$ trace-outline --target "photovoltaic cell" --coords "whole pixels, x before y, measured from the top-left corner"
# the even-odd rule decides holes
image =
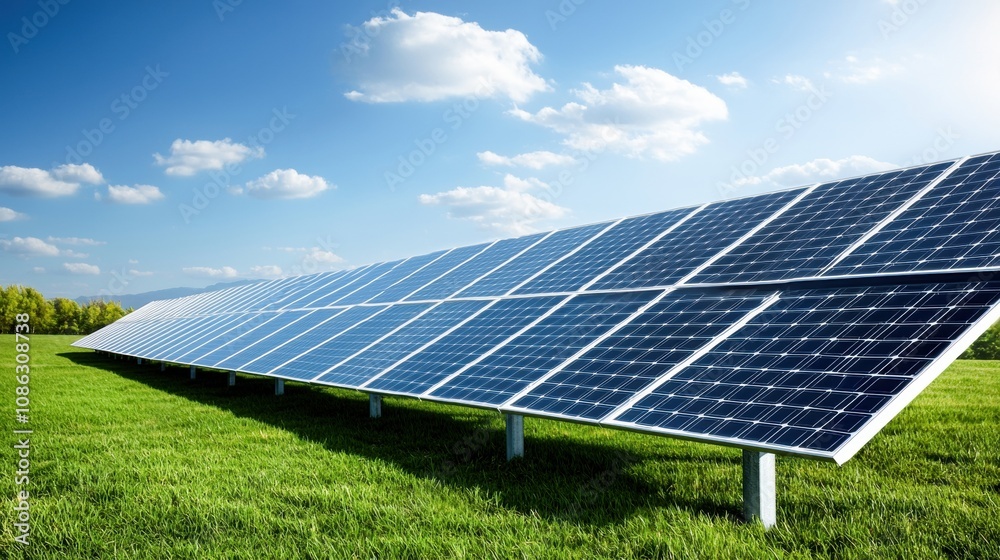
[[[927,194],[829,271],[829,275],[864,274],[931,271],[976,268],[994,268],[1000,265],[1000,154],[992,154],[969,159]]]
[[[579,251],[557,264],[515,291],[515,294],[551,293],[576,291],[618,262],[622,260],[653,239],[686,215],[691,213],[692,209],[688,208],[628,219],[616,225]]]
[[[408,301],[431,300],[443,299],[450,296],[526,249],[546,235],[542,233],[522,237],[502,240],[497,242],[484,251],[446,275],[434,281],[415,293],[404,299]]]
[[[544,375],[653,299],[659,292],[648,291],[608,294],[587,294],[575,296],[552,313],[482,360],[431,392],[430,396],[473,403],[498,405],[506,401],[529,384]]]
[[[270,319],[242,335],[225,347],[220,348],[197,358],[190,360],[193,364],[223,369],[234,369],[246,362],[241,356],[252,349],[258,344],[266,340],[286,328],[295,326],[311,312],[301,310],[275,313]]]
[[[723,283],[773,281],[816,276],[847,248],[945,171],[952,163],[944,163],[895,171],[821,185],[774,221],[697,275],[690,283]]]
[[[804,449],[832,455],[908,386],[966,330],[1000,300],[1000,283],[962,283],[952,284],[837,288],[782,293],[780,300],[727,339],[616,417],[615,423],[696,437],[713,437],[749,446],[760,445],[776,449]]]
[[[456,297],[497,296],[505,294],[547,266],[563,257],[605,229],[611,223],[602,223],[559,231],[555,232],[500,268],[460,292]]]
[[[330,308],[317,310],[314,315],[322,321],[311,329],[304,329],[295,336],[289,336],[286,342],[277,346],[261,356],[240,366],[239,371],[261,374],[269,374],[284,364],[335,338],[342,333],[356,326],[387,309],[387,306],[363,306],[347,308]],[[310,379],[318,373],[307,369],[301,369],[301,376],[292,376],[302,379]]]
[[[448,251],[439,251],[430,254],[412,257],[404,261],[380,277],[337,300],[335,305],[352,305],[367,302],[395,284],[404,280],[443,256]]]
[[[687,220],[676,229],[607,275],[595,284],[591,289],[624,289],[669,286],[680,280],[773,215],[805,190],[795,189],[786,191],[716,203],[710,205]]]
[[[562,296],[544,296],[501,300],[460,327],[387,372],[383,376],[367,385],[369,389],[391,392],[418,395],[423,393],[484,353],[514,335],[566,298]]]
[[[402,304],[390,306],[380,313],[374,314],[367,320],[358,323],[352,328],[343,331],[335,337],[282,365],[270,373],[281,376],[310,380],[319,376],[334,366],[430,307],[432,304],[421,303],[417,304]],[[343,386],[352,387],[357,385],[344,382]]]
[[[481,252],[487,246],[485,244],[454,249],[406,278],[387,288],[383,292],[368,300],[369,303],[388,303],[400,301],[410,294],[422,288],[437,278]]]
[[[598,420],[607,415],[634,395],[702,348],[764,302],[768,294],[761,292],[751,294],[704,292],[697,290],[681,290],[672,292],[574,361],[547,379],[511,405],[535,413]]]
[[[442,302],[373,346],[337,366],[331,371],[319,378],[316,382],[353,386],[359,386],[393,364],[458,324],[490,302],[482,300],[467,300],[463,301]]]
[[[350,281],[342,285],[338,285],[330,290],[326,290],[304,297],[299,301],[295,302],[294,307],[311,309],[325,307],[333,305],[350,293],[358,290],[382,277],[403,263],[403,259],[389,262],[374,264],[364,268],[360,273],[352,277]]]
[[[243,349],[228,356],[213,367],[231,370],[241,370],[242,366],[261,357],[294,338],[315,328],[324,322],[346,310],[345,308],[337,309],[323,309],[311,311],[302,311],[288,312],[282,316],[288,320],[282,321],[283,326],[270,332],[263,333],[263,338],[252,344],[244,344]]]

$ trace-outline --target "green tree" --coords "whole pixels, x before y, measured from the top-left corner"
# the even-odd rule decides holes
[[[76,301],[65,298],[57,298],[52,301],[54,313],[51,332],[58,334],[76,334],[80,332],[78,323],[80,318],[81,311],[80,306]]]

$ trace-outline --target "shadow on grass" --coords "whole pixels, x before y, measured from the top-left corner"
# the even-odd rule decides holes
[[[332,450],[389,462],[408,472],[450,486],[483,490],[497,497],[499,504],[524,514],[594,525],[613,524],[641,511],[662,508],[681,508],[697,514],[739,522],[742,518],[735,495],[732,502],[722,503],[707,496],[703,499],[682,498],[672,489],[682,483],[667,473],[654,483],[633,474],[632,467],[646,461],[670,461],[672,471],[703,470],[707,463],[722,464],[738,481],[740,464],[739,457],[701,455],[686,449],[638,456],[618,448],[549,436],[533,436],[528,425],[525,459],[506,462],[504,425],[501,415],[478,409],[387,397],[383,404],[383,418],[369,419],[367,394],[298,383],[287,383],[284,396],[274,397],[272,379],[240,374],[235,387],[227,387],[227,372],[199,370],[197,380],[189,380],[187,367],[169,367],[161,373],[157,365],[142,365],[114,360],[89,351],[69,351],[58,355],[80,365],[102,369],[153,388],[283,429]],[[407,406],[392,406],[405,401]]]

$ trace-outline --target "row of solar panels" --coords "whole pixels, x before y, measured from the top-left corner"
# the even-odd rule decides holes
[[[988,272],[1000,266],[1000,155],[994,154],[798,189],[461,248],[345,271],[282,279],[150,304],[75,345],[153,360],[222,369],[606,425],[753,448],[846,461],[1000,314],[1000,282],[989,282]],[[927,273],[946,271],[945,282],[932,283]]]
[[[936,164],[717,203],[460,248],[345,271],[278,280],[263,286],[237,288],[145,309],[132,320],[150,316],[179,316],[256,310],[303,309],[360,304],[608,290],[627,290],[686,285],[785,281],[804,278],[987,269],[1000,265],[1000,205],[996,205],[1000,187],[981,188],[1000,171],[1000,155],[992,154],[955,162]]]
[[[154,360],[280,377],[322,384],[588,422],[846,461],[885,423],[878,418],[896,398],[900,409],[923,386],[913,383],[964,336],[974,339],[982,329],[972,330],[1000,302],[1000,282],[868,287],[848,287],[793,291],[690,289],[390,304],[306,311],[261,312],[117,323],[82,341],[78,345]],[[944,365],[965,347],[959,344]]]

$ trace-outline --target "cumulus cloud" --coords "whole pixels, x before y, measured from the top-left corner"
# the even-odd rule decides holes
[[[183,273],[193,276],[216,278],[234,278],[238,276],[237,270],[228,266],[224,266],[220,268],[202,267],[186,267],[182,269]]]
[[[304,266],[308,269],[319,268],[341,268],[345,262],[343,258],[330,251],[324,250],[317,247],[314,247],[309,249],[303,259]]]
[[[109,185],[106,198],[110,203],[136,205],[149,204],[165,198],[165,196],[158,187],[147,185],[135,185],[134,187]],[[95,193],[95,197],[99,200],[102,198],[99,193]]]
[[[424,205],[446,206],[448,218],[468,220],[486,229],[501,233],[519,235],[536,231],[534,224],[540,221],[560,218],[568,214],[569,210],[525,191],[532,189],[539,189],[551,192],[549,185],[535,178],[523,179],[508,175],[504,180],[504,188],[490,186],[468,187],[458,187],[449,191],[432,194],[420,194],[419,201]]]
[[[517,102],[524,102],[534,93],[549,90],[545,80],[533,72],[532,67],[543,57],[522,32],[516,30],[496,31],[485,30],[477,23],[431,12],[419,12],[411,16],[396,7],[388,17],[376,17],[368,20],[358,32],[371,39],[351,46],[348,55],[354,57],[347,69],[358,88],[345,94],[348,99],[373,103],[415,101],[427,102],[456,97],[505,97]]]
[[[736,188],[747,186],[790,187],[805,185],[820,182],[826,182],[848,177],[880,172],[898,168],[895,164],[879,161],[867,156],[854,155],[844,158],[835,160],[827,158],[821,158],[802,164],[795,164],[776,168],[761,176],[749,176],[741,178],[729,186]]]
[[[323,178],[319,176],[310,176],[300,173],[293,169],[278,169],[246,184],[243,188],[237,188],[230,191],[236,194],[247,194],[254,197],[264,199],[293,199],[310,198],[334,187]]]
[[[537,151],[516,155],[511,157],[507,156],[502,156],[491,151],[486,151],[477,153],[478,160],[485,165],[515,167],[524,167],[538,170],[548,166],[570,165],[576,161],[573,157],[548,151]]]
[[[60,256],[61,252],[56,246],[34,237],[15,237],[11,239],[0,239],[0,249],[21,257],[49,257]]]
[[[0,192],[5,192],[12,195],[44,197],[49,198],[74,195],[82,183],[99,184],[104,181],[99,171],[89,164],[65,164],[48,171],[36,168],[26,168],[15,166],[0,166]]]
[[[707,90],[659,69],[641,66],[615,66],[615,72],[624,82],[615,83],[608,89],[600,90],[587,83],[579,90],[573,90],[580,102],[570,102],[557,109],[546,107],[533,114],[517,108],[509,112],[515,117],[549,128],[566,136],[564,144],[575,149],[594,152],[608,149],[633,157],[649,157],[662,161],[672,161],[693,153],[709,140],[701,130],[701,124],[728,119],[728,110],[724,101]]]
[[[191,176],[203,171],[219,170],[230,164],[238,164],[250,158],[262,158],[265,150],[261,147],[253,148],[243,144],[235,143],[228,137],[218,141],[200,140],[195,141],[176,139],[171,144],[169,156],[165,157],[158,153],[154,153],[154,160],[157,165],[165,167],[165,174],[173,176]]]
[[[748,87],[749,81],[738,72],[732,72],[727,74],[717,75],[716,78],[721,84],[734,89],[744,89]]]
[[[823,74],[828,78],[836,79],[847,84],[860,85],[871,83],[903,71],[902,65],[877,58],[870,60],[863,60],[854,55],[847,55],[843,61],[837,64],[834,70]]]
[[[88,238],[70,237],[57,237],[49,236],[46,240],[50,243],[56,243],[65,245],[80,246],[102,246],[108,243]]]
[[[262,266],[253,266],[250,270],[250,275],[254,277],[269,278],[277,278],[282,276],[283,272],[280,266],[272,265],[264,265]]]
[[[51,173],[58,180],[74,183],[103,184],[105,180],[100,172],[90,164],[85,163],[83,164],[67,164],[61,165],[53,169]]]
[[[64,263],[63,268],[71,274],[78,275],[100,275],[101,271],[98,266],[85,263]]]
[[[5,207],[0,207],[0,222],[5,222],[26,219],[27,215],[24,214]]]
[[[142,271],[135,269],[129,269],[127,272],[128,275],[134,277],[149,277],[154,275],[154,272],[150,271]]]
[[[813,91],[815,87],[811,80],[803,76],[799,75],[788,74],[782,78],[773,80],[774,84],[775,83],[791,86],[794,89],[801,91]]]

